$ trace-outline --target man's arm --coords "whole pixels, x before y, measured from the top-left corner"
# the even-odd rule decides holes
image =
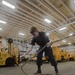
[[[33,47],[33,45],[31,45],[30,48],[28,48],[27,52],[24,54],[27,55],[32,51]]]
[[[25,55],[29,54],[32,50],[34,45],[35,45],[35,39],[33,37],[31,43],[30,49],[29,47],[27,51],[25,54]]]
[[[24,57],[29,54],[32,50],[33,49],[33,45],[31,45],[26,52],[27,53],[25,53],[19,57]]]

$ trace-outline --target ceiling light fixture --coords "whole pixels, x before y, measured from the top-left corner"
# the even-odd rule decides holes
[[[60,44],[57,45],[60,46]]]
[[[2,3],[4,5],[10,8],[15,9],[15,6],[3,0]]]
[[[46,33],[47,37],[49,34],[50,33]]]
[[[74,34],[71,33],[68,35],[72,36]]]
[[[1,28],[0,28],[1,31],[3,29]]]
[[[64,39],[63,42],[66,42]]]
[[[66,27],[62,27],[64,28],[59,29],[59,31],[66,29]]]
[[[19,33],[19,35],[26,35],[23,33]]]
[[[71,45],[71,43],[67,43],[70,45]]]
[[[1,20],[0,19],[0,23],[6,24],[6,22]]]
[[[44,19],[45,22],[50,23],[52,22],[48,19]]]

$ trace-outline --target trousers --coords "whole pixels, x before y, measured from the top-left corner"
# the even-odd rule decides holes
[[[41,66],[43,62],[42,60],[43,54],[44,51],[45,53],[48,57],[49,58],[49,62],[50,62],[52,66],[56,66],[57,64],[57,63],[53,55],[52,48],[51,47],[47,47],[45,48],[37,55],[37,59],[36,64],[39,66]],[[38,51],[44,47],[42,47],[40,46],[39,50]]]

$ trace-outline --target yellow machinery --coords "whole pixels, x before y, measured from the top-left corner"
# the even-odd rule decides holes
[[[52,48],[54,57],[56,61],[68,61],[69,59],[69,53],[67,51],[63,51],[59,48],[54,46]],[[45,60],[48,59],[47,55]]]
[[[5,66],[3,65],[9,66],[13,66],[14,64],[18,65],[19,61],[18,63],[19,59],[19,56],[18,58],[19,54],[18,48],[14,48],[13,45],[13,41],[10,37],[10,39],[8,39],[8,52],[3,48],[1,48],[0,55],[0,66]]]
[[[37,61],[37,57],[35,57],[30,60],[34,61]],[[47,57],[42,57],[42,60],[45,61],[47,60]]]
[[[74,61],[75,59],[75,54],[69,54],[69,59],[70,61]]]
[[[59,48],[54,46],[52,48],[54,57],[56,61],[68,61],[69,59],[69,53],[67,51],[63,51]]]
[[[57,47],[52,47],[54,57],[56,60],[57,61],[61,61],[61,49]],[[41,59],[44,61],[48,60],[48,56],[46,56]],[[36,61],[37,59],[35,56],[32,60]]]
[[[69,54],[66,50],[64,53],[64,57],[65,61],[68,61],[69,59]]]
[[[70,58],[71,58],[71,57],[75,59],[75,56],[74,55],[70,55],[70,57],[69,58],[69,54],[67,51],[63,51],[59,48],[54,46],[52,48],[54,57],[56,61],[68,61],[69,59]],[[46,56],[42,58],[43,61],[47,61],[48,60],[48,56]],[[37,59],[37,57],[35,57],[31,60],[36,61]]]
[[[53,51],[53,54],[56,60],[57,61],[61,61],[61,49],[57,47],[52,47]]]
[[[61,60],[64,61],[68,61],[69,59],[69,53],[66,51],[61,51]]]
[[[64,60],[65,53],[62,49],[61,54],[61,61],[65,61]]]
[[[56,60],[57,61],[61,61],[61,49],[57,47],[53,46],[52,48],[54,57]],[[41,59],[45,61],[48,60],[48,56],[44,57]],[[37,60],[36,56],[35,58],[31,59],[33,60]]]
[[[74,62],[75,60],[75,53],[73,59],[74,57]]]

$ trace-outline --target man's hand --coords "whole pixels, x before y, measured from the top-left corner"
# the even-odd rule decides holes
[[[52,42],[48,42],[47,44],[47,48],[48,47],[52,45]]]
[[[30,53],[26,52],[25,55],[28,55]]]
[[[27,48],[29,49],[25,52],[27,53],[25,53],[20,57],[24,57],[29,55],[29,54],[32,50],[33,46],[29,47],[31,48]]]
[[[27,52],[24,54],[27,55],[32,51],[33,47],[31,44],[30,48],[28,48]]]

